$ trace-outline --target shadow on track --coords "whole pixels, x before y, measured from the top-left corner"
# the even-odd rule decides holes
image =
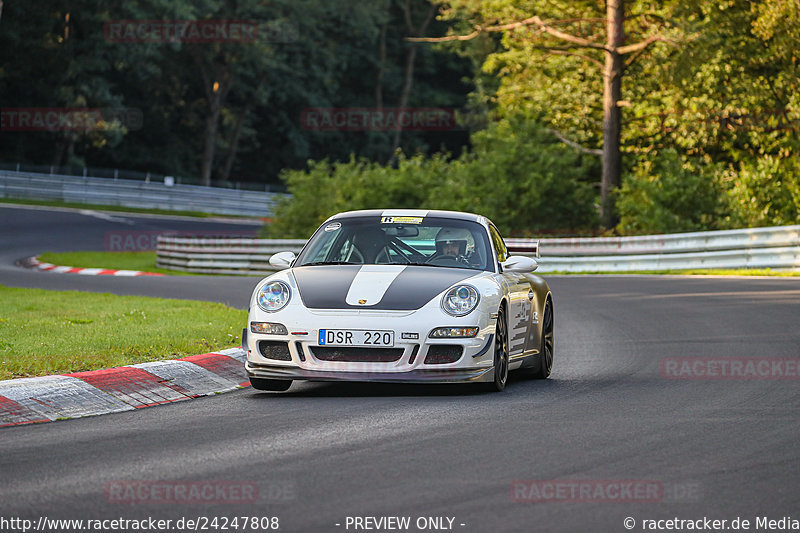
[[[251,391],[250,398],[257,399],[284,397],[290,398],[337,397],[452,397],[460,396],[464,397],[483,396],[490,398],[499,398],[515,396],[520,393],[545,392],[551,393],[569,388],[568,383],[553,379],[534,380],[521,376],[515,376],[512,371],[505,391],[501,393],[493,393],[482,390],[479,384],[419,384],[360,382],[313,382],[295,383],[288,392]]]

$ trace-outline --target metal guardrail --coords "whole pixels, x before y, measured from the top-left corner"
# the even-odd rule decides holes
[[[233,238],[202,238],[159,236],[157,247],[157,267],[197,273],[209,273],[235,275],[266,275],[276,270],[269,264],[269,258],[275,253],[282,251],[293,251],[297,254],[305,244],[306,240],[280,240]]]
[[[730,230],[622,237],[573,238],[540,238],[542,254],[546,256],[589,256],[626,255],[700,252],[754,248],[793,246],[800,244],[800,226],[783,226]],[[529,239],[512,239],[506,239],[507,246],[512,249],[524,250]]]
[[[717,268],[770,268],[787,269],[800,268],[800,225],[777,227],[645,236],[600,238],[560,238],[540,240],[539,272],[622,272],[636,270],[667,270]],[[211,239],[169,237],[159,237],[157,251],[158,267],[202,273],[265,275],[274,271],[268,262],[270,256],[279,251],[300,251],[305,240]],[[506,243],[511,253],[534,256],[534,239],[508,239]]]
[[[800,268],[800,246],[790,247],[766,248],[666,254],[605,256],[569,257],[543,257],[538,260],[540,264],[539,272],[620,272],[644,270],[652,271],[719,268],[724,269],[757,268],[786,269]]]
[[[169,186],[162,182],[149,182],[136,180],[54,175],[0,170],[0,198],[52,200],[67,202],[180,211],[196,211],[219,214],[266,217],[271,214],[273,206],[281,194],[277,193],[176,184]]]

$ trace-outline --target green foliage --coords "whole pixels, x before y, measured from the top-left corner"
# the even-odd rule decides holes
[[[419,155],[412,157],[399,156],[395,167],[387,166],[354,157],[347,163],[325,161],[309,162],[307,171],[287,170],[282,175],[292,196],[283,199],[276,208],[266,235],[277,238],[306,238],[328,217],[341,211],[390,207],[403,208],[417,208],[425,204],[438,180],[444,178],[447,162],[445,156],[437,155],[428,159]]]
[[[341,210],[388,206],[460,209],[488,214],[505,230],[518,233],[594,227],[599,162],[558,142],[549,128],[593,150],[602,146],[603,50],[566,42],[531,25],[442,44],[409,43],[402,3],[395,0],[271,0],[151,0],[111,3],[94,0],[37,0],[35,11],[26,2],[6,2],[0,32],[0,90],[4,107],[134,108],[142,112],[145,127],[132,131],[115,122],[91,132],[0,132],[0,161],[40,164],[63,163],[151,171],[185,177],[197,176],[209,115],[208,82],[227,79],[231,89],[219,112],[213,177],[225,176],[244,181],[272,181],[280,174],[297,197],[280,205],[270,232],[276,236],[305,236],[328,215]],[[623,165],[628,173],[619,195],[620,232],[676,231],[797,222],[798,207],[797,151],[800,146],[800,4],[794,0],[664,0],[625,1],[625,45],[632,45],[656,34],[666,38],[628,56],[623,78]],[[594,0],[410,0],[413,22],[418,22],[434,1],[441,9],[425,35],[469,34],[476,28],[522,20],[537,15],[559,30],[594,43],[606,42],[605,4]],[[304,108],[396,106],[404,84],[405,62],[410,49],[418,51],[409,106],[467,107],[475,116],[472,132],[402,132],[402,146],[406,154],[388,166],[394,132],[307,131],[299,120]],[[291,28],[288,42],[131,44],[107,42],[102,33],[105,21],[124,20],[260,20],[267,36],[273,28]],[[500,122],[479,133],[488,116],[499,117]]]
[[[711,164],[699,158],[690,158],[682,155],[672,148],[643,159],[625,177],[617,196],[617,207],[621,218],[616,230],[622,234],[648,234],[713,229],[723,229],[725,222],[722,214],[724,209],[722,184],[718,176],[720,166]]]
[[[341,211],[376,208],[414,208],[454,210],[474,212],[488,216],[505,232],[519,233],[529,230],[578,230],[592,227],[596,224],[595,208],[596,194],[592,186],[598,171],[596,159],[564,145],[537,122],[516,120],[502,122],[472,136],[473,150],[451,160],[442,154],[427,158],[420,155],[409,157],[401,155],[393,167],[353,158],[349,163],[309,162],[309,171],[286,171],[283,176],[292,195],[279,205],[267,233],[271,237],[306,237],[329,216]]]
[[[599,181],[599,161],[597,157],[585,154],[565,145],[537,121],[516,119],[503,121],[472,136],[473,150],[459,159],[451,179],[455,181],[453,191],[443,186],[438,197],[450,198],[450,208],[476,212],[489,216],[505,233],[512,233],[564,231],[573,233],[595,227],[597,192],[593,185]]]
[[[303,168],[309,158],[347,161],[352,154],[386,162],[392,154],[392,132],[317,132],[304,129],[300,119],[302,110],[313,107],[362,107],[381,106],[396,107],[402,90],[406,56],[410,45],[417,48],[414,88],[408,105],[462,107],[471,88],[469,59],[429,46],[408,44],[403,11],[395,0],[364,1],[278,0],[146,0],[110,3],[97,0],[37,0],[35,11],[28,2],[5,2],[0,37],[0,91],[3,107],[78,107],[139,110],[143,119],[142,128],[126,128],[115,122],[91,132],[0,132],[0,161],[39,164],[68,164],[147,171],[182,177],[184,184],[199,176],[206,138],[213,138],[216,148],[211,178],[275,183],[282,168]],[[259,21],[258,39],[245,42],[161,43],[111,42],[104,37],[104,23],[123,20],[236,20]],[[435,151],[442,145],[459,151],[468,139],[460,132],[404,132],[401,143],[407,151]],[[410,0],[415,22],[429,10],[429,0]],[[219,94],[230,88],[220,103],[210,101],[213,82],[220,82]],[[428,29],[432,35],[446,32],[446,24],[435,20]],[[385,57],[380,52],[381,29],[385,27]],[[210,121],[219,127],[207,130]]]
[[[796,224],[800,223],[800,164],[796,158],[768,156],[742,163],[738,172],[728,171],[726,176],[732,185],[728,191],[728,198],[730,202],[731,217],[735,227],[755,227],[775,225]]]

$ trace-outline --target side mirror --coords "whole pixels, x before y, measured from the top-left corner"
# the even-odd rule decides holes
[[[285,251],[274,254],[270,257],[269,262],[272,266],[280,270],[288,268],[295,259],[296,255],[290,251]]]
[[[505,271],[519,273],[529,273],[533,272],[538,268],[538,264],[536,260],[532,258],[524,256],[509,256],[505,262],[501,264],[504,270]]]

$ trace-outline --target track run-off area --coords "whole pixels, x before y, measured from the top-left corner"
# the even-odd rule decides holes
[[[512,377],[504,393],[482,393],[469,386],[295,383],[287,393],[261,393],[248,388],[206,398],[88,418],[0,429],[0,517],[7,519],[159,519],[217,519],[217,531],[236,517],[267,518],[249,529],[295,532],[358,531],[648,531],[648,520],[693,520],[696,527],[714,520],[749,522],[748,531],[782,518],[788,529],[800,516],[800,368],[800,278],[746,278],[655,276],[545,276],[553,290],[555,311],[555,360],[552,378],[541,382]],[[87,211],[0,206],[0,285],[218,301],[243,309],[259,278],[218,276],[83,276],[24,269],[14,263],[46,251],[104,250],[110,234],[164,230],[213,233],[257,231],[253,223]]]

